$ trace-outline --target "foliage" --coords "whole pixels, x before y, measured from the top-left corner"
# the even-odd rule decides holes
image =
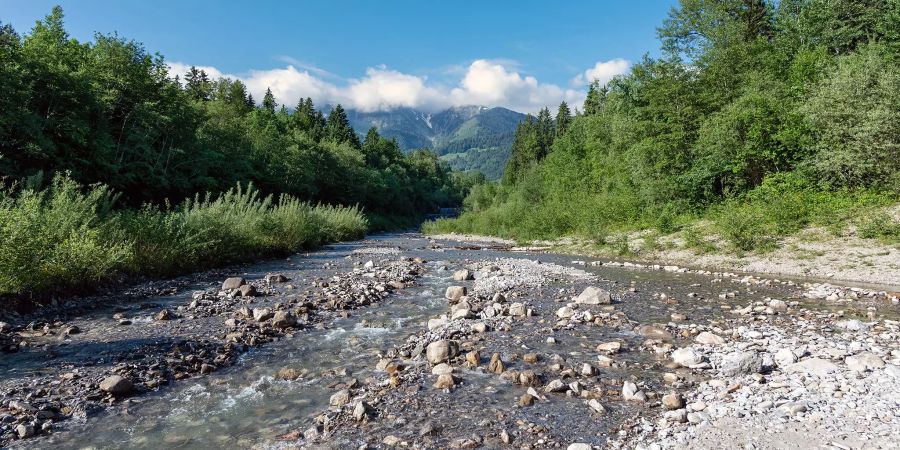
[[[581,113],[570,120],[550,120],[546,109],[519,124],[502,184],[473,188],[460,218],[428,225],[428,230],[497,234],[520,239],[549,238],[570,234],[599,239],[617,231],[653,227],[664,233],[676,231],[684,218],[708,217],[734,250],[742,251],[773,249],[780,237],[814,224],[842,233],[862,215],[896,202],[900,193],[900,69],[900,0],[681,0],[658,30],[664,53],[660,58],[643,58],[629,73],[604,84],[591,82]],[[879,219],[860,224],[861,236],[892,235],[892,222]],[[692,243],[707,247],[699,237]]]
[[[86,191],[68,176],[56,176],[47,189],[40,191],[26,188],[18,192],[7,190],[0,197],[0,294],[41,294],[89,288],[118,274],[129,273],[157,276],[174,274],[267,256],[280,255],[334,241],[361,238],[368,225],[359,208],[313,205],[284,194],[275,201],[251,186],[233,188],[220,195],[195,196],[174,207],[160,208],[149,204],[138,210],[113,210],[115,197],[105,185],[93,185]]]

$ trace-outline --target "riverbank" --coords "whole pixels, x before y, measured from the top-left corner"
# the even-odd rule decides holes
[[[784,239],[778,248],[764,253],[735,253],[715,234],[709,233],[698,243],[694,233],[686,230],[664,235],[649,230],[617,234],[608,239],[617,244],[598,244],[590,240],[570,237],[553,240],[522,242],[487,236],[460,234],[432,234],[431,239],[452,239],[479,244],[487,243],[532,250],[538,250],[607,259],[622,262],[635,262],[651,265],[675,265],[714,272],[735,271],[753,274],[813,279],[836,284],[859,285],[900,292],[900,245],[850,235],[836,236],[822,229],[811,228]]]

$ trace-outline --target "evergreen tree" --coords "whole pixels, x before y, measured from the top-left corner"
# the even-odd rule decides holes
[[[360,144],[359,139],[351,125],[345,111],[339,103],[328,115],[325,128],[325,137],[339,143],[348,143],[355,148],[359,148]]]
[[[272,93],[270,88],[267,88],[266,92],[263,99],[262,106],[264,110],[274,113],[277,106],[274,96]]]
[[[568,126],[572,119],[570,110],[566,102],[564,101],[560,103],[555,119],[555,128],[557,137],[563,134],[567,130]]]

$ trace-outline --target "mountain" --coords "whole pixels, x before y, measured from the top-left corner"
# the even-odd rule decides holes
[[[435,113],[428,113],[410,108],[398,108],[386,111],[366,112],[348,109],[347,114],[352,126],[362,137],[372,125],[384,136],[395,139],[405,152],[427,147],[433,150],[454,169],[480,171],[491,179],[499,179],[506,165],[516,126],[526,115],[502,107],[464,106],[451,108]]]

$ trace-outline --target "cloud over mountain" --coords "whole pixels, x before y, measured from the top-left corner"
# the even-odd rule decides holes
[[[383,66],[368,68],[364,77],[340,83],[323,78],[320,72],[290,64],[285,67],[265,70],[252,70],[244,74],[226,74],[214,67],[198,66],[214,79],[223,76],[242,80],[256,99],[261,99],[266,89],[270,88],[279,103],[294,105],[300,98],[311,97],[319,104],[340,103],[347,107],[363,111],[378,111],[401,107],[406,107],[435,111],[454,106],[473,105],[498,106],[522,112],[534,112],[545,106],[553,106],[564,100],[579,107],[585,96],[584,87],[587,83],[580,81],[596,78],[604,82],[616,75],[627,72],[630,62],[620,59],[599,63],[575,77],[571,88],[564,88],[551,83],[542,83],[533,76],[524,75],[509,61],[480,59],[472,62],[466,67],[457,85],[452,87],[437,83],[430,83],[427,77],[403,73]],[[170,62],[171,75],[183,75],[190,66],[180,62]]]

